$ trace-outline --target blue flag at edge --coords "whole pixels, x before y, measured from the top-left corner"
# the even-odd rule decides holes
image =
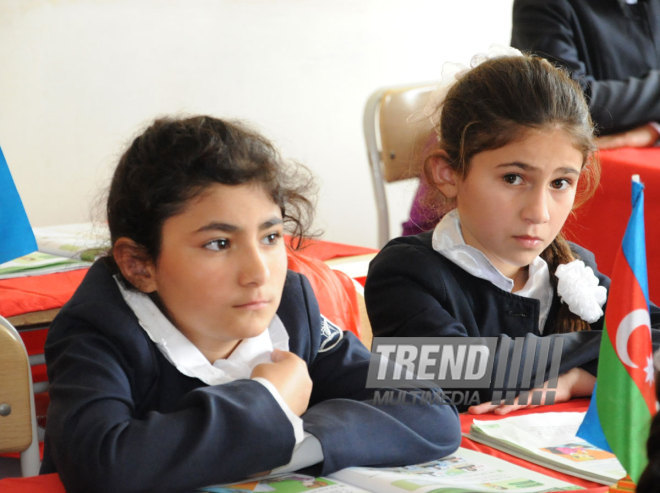
[[[0,149],[0,263],[9,261],[37,250],[37,244],[32,229],[1,148]]]

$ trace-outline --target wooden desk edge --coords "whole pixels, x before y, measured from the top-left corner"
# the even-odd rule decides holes
[[[331,266],[339,264],[358,263],[356,262],[371,261],[375,257],[378,252],[373,252],[371,253],[351,256],[339,257],[332,258],[325,261],[325,263]]]
[[[49,324],[59,312],[61,308],[53,308],[55,309],[44,310],[35,312],[31,312],[10,317],[7,317],[7,320],[18,329],[23,328],[28,328],[31,326]]]

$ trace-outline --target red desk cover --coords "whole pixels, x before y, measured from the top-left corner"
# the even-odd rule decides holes
[[[8,478],[0,480],[0,490],[3,493],[67,493],[57,474],[44,475],[26,478]]]
[[[376,249],[327,241],[311,239],[303,242],[302,247],[298,253],[324,261],[335,258],[361,255],[378,252]]]
[[[5,279],[0,280],[0,315],[6,318],[27,313],[59,308],[68,301],[88,270],[86,268],[72,271],[34,276]]]
[[[645,186],[644,194],[647,264],[650,299],[656,303],[660,303],[660,148],[624,148],[599,152],[602,171],[600,185],[592,199],[577,210],[574,217],[568,219],[564,231],[567,237],[595,253],[599,270],[607,275],[611,275],[615,256],[620,246],[631,211],[631,175],[638,174]]]

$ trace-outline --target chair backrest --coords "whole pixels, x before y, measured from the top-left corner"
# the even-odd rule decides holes
[[[381,247],[390,239],[389,224],[389,212],[384,184],[396,181],[419,176],[423,159],[423,151],[433,130],[429,118],[423,117],[423,110],[431,93],[437,88],[437,84],[425,83],[409,86],[378,89],[370,96],[365,106],[363,122],[365,139],[378,213],[378,242]]]
[[[23,476],[33,476],[39,474],[40,460],[31,372],[27,353],[21,337],[13,326],[7,320],[0,316],[0,453],[15,452],[21,452],[21,469]]]

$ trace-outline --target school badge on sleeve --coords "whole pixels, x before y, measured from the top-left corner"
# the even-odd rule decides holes
[[[339,343],[343,338],[343,331],[337,326],[331,323],[328,319],[321,315],[321,340],[320,347],[318,352],[320,353],[328,351],[332,349],[339,344]]]

